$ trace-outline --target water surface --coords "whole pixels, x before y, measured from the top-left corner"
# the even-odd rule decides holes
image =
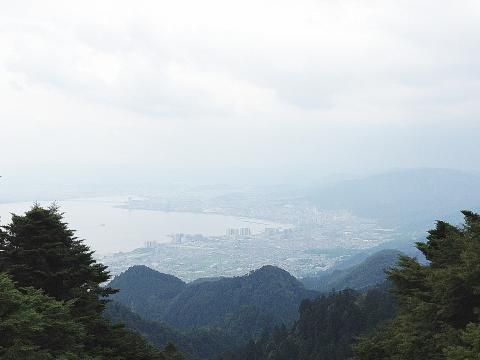
[[[85,239],[85,243],[98,253],[109,253],[121,251],[129,251],[142,246],[147,241],[170,242],[169,234],[179,233],[211,235],[224,235],[227,228],[249,227],[254,234],[263,231],[265,227],[275,226],[277,225],[267,221],[212,214],[177,212],[167,212],[151,210],[132,210],[116,207],[122,203],[122,198],[93,198],[62,201],[57,203],[65,214],[65,220],[69,223],[71,228],[77,230],[76,235],[80,238]],[[10,220],[10,213],[22,214],[32,206],[32,202],[22,202],[0,204],[0,224],[5,226]],[[49,206],[48,202],[39,202],[43,206]]]

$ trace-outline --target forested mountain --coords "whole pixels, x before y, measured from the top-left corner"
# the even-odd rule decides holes
[[[148,319],[158,320],[164,317],[163,311],[167,308],[173,298],[182,292],[186,288],[187,284],[175,276],[158,272],[142,265],[138,265],[130,268],[119,276],[116,276],[109,284],[110,287],[123,290],[113,296],[111,298],[124,305],[132,311]]]
[[[402,253],[396,250],[382,250],[371,255],[360,263],[349,268],[330,271],[327,271],[316,276],[301,279],[307,288],[317,290],[323,292],[328,292],[332,290],[342,290],[346,288],[350,288],[359,290],[377,285],[386,281],[386,270],[397,264]]]
[[[269,265],[242,277],[210,279],[186,284],[171,275],[162,274],[143,266],[135,266],[115,278],[109,285],[122,289],[119,295],[112,296],[130,309],[136,310],[141,317],[131,312],[124,306],[114,303],[109,305],[106,314],[110,319],[123,322],[129,327],[139,332],[152,343],[160,347],[171,341],[175,342],[181,350],[192,358],[210,358],[223,352],[226,358],[233,357],[226,350],[234,348],[237,353],[245,355],[255,350],[267,356],[264,347],[269,349],[268,353],[274,352],[280,360],[283,356],[291,356],[292,346],[298,354],[305,355],[304,344],[296,338],[298,330],[311,326],[320,328],[324,319],[330,317],[330,326],[341,329],[341,334],[330,335],[331,330],[325,330],[319,336],[327,342],[340,342],[335,347],[336,354],[350,354],[352,338],[379,321],[391,317],[393,302],[383,285],[364,294],[349,290],[344,292],[325,295],[310,302],[301,300],[315,297],[318,293],[308,291],[293,277],[285,271]],[[385,250],[374,254],[358,265],[310,280],[320,291],[329,291],[333,288],[340,290],[347,287],[361,289],[385,282],[385,269],[395,264],[400,253],[393,250]],[[289,339],[288,346],[279,343],[277,349],[267,335],[274,331],[276,342]],[[309,321],[314,321],[319,312],[323,311],[322,319],[316,319],[316,325],[305,325]],[[297,317],[300,302],[300,318],[294,328],[290,330],[290,326]],[[346,317],[334,321],[333,317],[342,311],[346,312]],[[322,345],[321,351],[325,352],[326,347],[332,348],[332,343]],[[161,319],[170,325],[157,321],[147,321],[143,319]],[[317,335],[311,336],[309,343],[318,341]],[[242,346],[247,340],[252,340],[246,349]],[[352,331],[345,331],[346,327],[352,327]],[[363,319],[354,318],[355,313]],[[295,346],[289,343],[294,340]]]
[[[180,293],[168,308],[165,320],[182,328],[188,328],[213,324],[222,324],[226,323],[233,327],[239,321],[244,321],[238,317],[248,314],[257,322],[248,332],[260,330],[269,323],[293,321],[296,317],[298,305],[302,300],[317,295],[312,291],[306,290],[301,282],[282,269],[272,266],[265,266],[244,276],[231,278],[224,278],[217,281],[193,284]]]
[[[349,289],[320,296],[313,300],[304,300],[300,306],[298,319],[292,327],[279,326],[275,328],[271,336],[266,335],[255,341],[251,341],[245,346],[225,353],[218,358],[222,360],[327,360],[348,359],[352,354],[352,344],[357,336],[370,330],[393,316],[395,304],[392,297],[384,284],[363,293]]]
[[[23,359],[47,360],[51,359],[146,360],[177,360],[183,358],[170,343],[163,351],[158,351],[137,334],[119,325],[114,325],[102,316],[107,297],[117,291],[100,285],[110,278],[105,267],[94,260],[88,247],[79,240],[63,221],[62,215],[55,206],[46,209],[36,205],[23,216],[13,215],[11,223],[0,228],[0,358],[16,360]]]
[[[141,315],[150,320],[161,320],[178,329],[187,330],[198,328],[210,328],[222,329],[224,333],[234,337],[238,340],[259,336],[264,328],[270,328],[274,325],[283,322],[293,322],[297,315],[298,306],[303,299],[313,297],[318,294],[305,288],[303,284],[284,270],[271,266],[265,266],[244,276],[231,278],[222,278],[212,281],[195,282],[187,285],[176,296],[168,298],[159,294],[154,284],[151,292],[147,292],[150,287],[149,279],[168,279],[167,285],[175,284],[175,292],[179,289],[180,280],[175,280],[163,274],[154,274],[153,270],[143,267],[133,267],[115,278],[110,285],[114,285],[121,290],[122,296],[114,295],[114,299]],[[145,303],[147,311],[142,309]],[[168,291],[169,296],[173,293]]]
[[[174,329],[170,326],[160,321],[150,321],[146,320],[119,303],[114,301],[107,304],[104,316],[113,322],[125,324],[126,327],[139,333],[153,345],[158,348],[163,348],[173,342],[186,355],[188,359],[210,359],[219,354],[227,350],[238,346],[236,341],[219,329],[195,329],[191,331],[184,332]]]
[[[379,219],[384,225],[426,231],[432,222],[441,219],[455,222],[462,221],[458,214],[458,209],[480,209],[480,175],[473,173],[448,169],[413,169],[411,170],[394,171],[360,179],[344,181],[328,186],[319,187],[311,191],[309,197],[317,203],[320,208],[327,209],[345,209],[363,217]]]

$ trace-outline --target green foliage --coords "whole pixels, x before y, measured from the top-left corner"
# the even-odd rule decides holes
[[[63,215],[55,205],[45,209],[35,204],[24,216],[14,215],[10,224],[3,227],[4,231],[0,232],[0,271],[8,272],[14,280],[21,286],[31,286],[42,289],[46,294],[60,300],[76,299],[75,306],[80,312],[91,311],[98,312],[103,309],[103,301],[98,300],[99,296],[108,296],[116,291],[99,286],[108,280],[109,276],[104,265],[96,263],[92,256],[92,251],[80,240],[75,237],[73,232],[63,220]]]
[[[480,324],[468,324],[465,330],[461,335],[461,344],[447,347],[444,352],[447,360],[463,360],[467,359],[476,360],[480,359]]]
[[[360,339],[355,348],[356,359],[439,359],[475,359],[478,353],[479,337],[478,325],[480,321],[480,216],[464,210],[465,223],[464,227],[456,227],[444,222],[438,222],[436,228],[430,231],[426,243],[416,244],[429,261],[428,265],[422,266],[414,259],[402,256],[399,266],[389,271],[389,277],[394,286],[394,293],[399,304],[399,310],[394,319],[384,328],[368,337]]]
[[[393,300],[386,288],[386,284],[363,293],[350,289],[323,295],[313,300],[304,300],[300,306],[298,319],[294,326],[289,330],[284,326],[279,326],[275,328],[271,336],[263,336],[256,342],[252,341],[237,351],[224,354],[220,359],[225,360],[239,360],[243,359],[266,360],[327,360],[348,359],[351,355],[351,345],[355,337],[374,328],[379,324],[393,316],[394,308]]]
[[[51,297],[44,295],[42,291],[31,288],[18,289],[10,278],[5,274],[0,274],[0,359],[52,359],[57,358],[74,359],[83,354],[83,341],[85,334],[84,327],[73,320],[70,314],[71,304],[56,300]]]
[[[144,319],[124,306],[114,301],[107,305],[104,315],[113,322],[117,323],[119,322],[123,323],[129,328],[141,334],[152,344],[158,348],[162,348],[173,342],[191,359],[204,358],[211,359],[215,354],[222,353],[236,344],[224,332],[219,329],[211,329],[205,328],[183,333],[159,321],[149,321]]]
[[[316,293],[305,289],[303,285],[286,271],[272,266],[265,266],[245,276],[221,279],[217,281],[192,284],[176,297],[167,309],[165,320],[173,325],[183,329],[190,329],[196,327],[213,326],[218,327],[238,338],[247,340],[253,336],[259,336],[265,325],[283,322],[293,322],[296,317],[298,305],[304,298],[313,297]]]
[[[131,359],[140,360],[172,360],[183,359],[183,356],[175,348],[169,347],[169,351],[158,351],[143,339],[139,334],[125,328],[122,324],[112,325],[107,321],[103,321],[102,327],[97,327],[95,334],[97,338],[95,350],[92,352],[96,359],[108,360],[112,359],[117,360],[127,360]]]
[[[240,343],[260,336],[263,329],[285,321],[291,323],[295,320],[300,302],[305,298],[315,297],[318,293],[306,289],[299,281],[284,270],[271,266],[265,266],[247,275],[233,278],[223,278],[213,281],[195,282],[187,285],[170,275],[162,274],[148,268],[135,266],[117,277],[109,284],[121,289],[120,293],[111,297],[149,320],[161,320],[183,331],[201,331],[213,334],[220,330],[226,335]]]
[[[112,299],[129,307],[132,311],[149,320],[158,320],[163,318],[166,308],[173,298],[183,291],[187,285],[181,280],[174,276],[168,274],[164,274],[142,265],[137,265],[130,268],[120,275],[115,277],[109,284],[109,286],[118,289],[123,290],[111,297]]]
[[[102,316],[106,301],[105,297],[117,291],[100,285],[110,279],[106,267],[95,262],[88,247],[75,237],[73,231],[69,229],[57,207],[53,206],[47,209],[36,205],[23,216],[13,215],[12,222],[0,231],[0,271],[5,272],[12,278],[18,287],[4,275],[0,278],[0,351],[5,359],[52,359],[141,360],[175,360],[183,358],[172,345],[162,351],[157,351],[137,334],[125,329],[122,325],[113,325]]]

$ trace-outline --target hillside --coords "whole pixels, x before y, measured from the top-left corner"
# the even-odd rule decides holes
[[[149,321],[144,319],[137,314],[132,312],[126,307],[117,302],[111,302],[107,306],[104,312],[104,316],[114,323],[122,323],[128,328],[139,333],[153,345],[159,349],[163,348],[169,343],[174,343],[190,360],[203,359],[208,359],[235,346],[235,342],[221,332],[222,331],[198,329],[190,332],[181,332],[159,321]]]
[[[251,341],[245,346],[224,353],[217,359],[222,360],[242,360],[246,359],[265,360],[335,360],[348,359],[352,354],[351,346],[357,336],[372,330],[378,325],[390,319],[394,313],[395,306],[392,296],[384,283],[365,292],[360,292],[350,289],[334,292],[320,296],[313,300],[305,300],[300,305],[298,319],[291,328],[282,326],[275,328],[270,336],[266,335],[256,341]]]
[[[282,322],[293,322],[296,317],[298,306],[303,299],[313,297],[318,293],[306,289],[302,283],[287,272],[274,266],[265,266],[244,276],[229,278],[223,278],[213,281],[197,282],[183,286],[180,280],[144,267],[133,267],[115,278],[109,286],[121,289],[122,296],[113,295],[114,299],[148,320],[162,320],[175,328],[187,331],[193,329],[212,327],[221,329],[227,334],[241,339],[259,335],[264,328],[270,328],[275,324]],[[167,291],[160,290],[163,285],[172,287]]]
[[[181,328],[204,326],[215,323],[221,323],[228,319],[228,321],[238,316],[239,312],[250,313],[260,310],[257,316],[256,321],[267,321],[269,316],[274,321],[290,321],[295,318],[298,304],[305,298],[313,296],[312,292],[306,290],[301,283],[287,272],[274,266],[265,266],[245,276],[232,278],[224,278],[217,281],[192,284],[176,297],[169,307],[165,317],[166,321]],[[257,318],[262,313],[262,319]]]
[[[163,311],[172,299],[183,291],[187,287],[186,283],[174,276],[158,272],[142,265],[136,265],[114,278],[109,284],[110,287],[122,290],[118,293],[111,296],[112,299],[122,304],[132,311],[147,319],[161,319]]]
[[[351,267],[343,269],[339,269],[328,272],[322,273],[317,276],[301,279],[307,288],[323,292],[327,292],[333,289],[340,290],[347,288],[357,289],[358,290],[374,286],[384,282],[386,278],[385,270],[397,264],[398,258],[402,253],[396,250],[387,250],[389,249],[376,252],[368,257],[360,263]]]
[[[433,221],[440,219],[457,222],[462,220],[458,213],[458,209],[480,209],[480,194],[477,190],[480,186],[480,175],[473,173],[448,169],[433,169],[427,168],[395,171],[354,180],[343,181],[329,186],[323,186],[312,190],[309,196],[321,209],[345,209],[363,217],[379,219],[384,225],[407,229],[426,230]]]

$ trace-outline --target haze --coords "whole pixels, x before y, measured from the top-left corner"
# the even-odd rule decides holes
[[[128,1],[26,1],[4,2],[0,14],[0,135],[1,173],[6,181],[27,183],[31,190],[43,182],[80,182],[92,179],[144,181],[150,179],[204,183],[236,182],[255,183],[307,182],[336,173],[366,174],[395,168],[438,167],[479,170],[480,130],[478,95],[480,91],[480,2],[430,1],[295,1],[178,1],[172,2]]]

